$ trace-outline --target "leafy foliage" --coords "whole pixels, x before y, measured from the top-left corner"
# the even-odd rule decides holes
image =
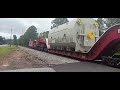
[[[45,31],[47,32],[43,32],[43,38],[48,38],[49,31]]]
[[[5,38],[1,36],[0,37],[0,44],[5,44]]]
[[[116,24],[120,24],[120,18],[105,18],[105,23],[107,28],[108,28]]]
[[[17,36],[15,35],[13,35],[14,43],[14,45],[18,46],[17,45]]]
[[[99,28],[100,30],[105,29],[104,23],[104,19],[102,18],[98,18],[97,21],[98,25],[99,23]]]
[[[26,46],[28,46],[30,38],[31,39],[36,39],[38,35],[37,30],[37,28],[36,27],[32,25],[33,26],[30,26],[27,30],[24,35],[20,36],[19,43],[19,45]]]
[[[50,27],[52,28],[51,29],[63,24],[69,22],[67,18],[55,18],[51,23],[54,25]]]

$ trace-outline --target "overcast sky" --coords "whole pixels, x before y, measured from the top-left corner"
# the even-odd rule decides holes
[[[22,32],[24,34],[27,29],[32,25],[33,25],[37,28],[37,32],[39,33],[50,30],[51,25],[51,21],[55,18],[0,18],[0,36],[2,36],[6,38],[6,39],[10,38],[10,34],[11,30],[12,27],[13,34],[17,35],[18,39],[21,34],[22,36]],[[74,19],[76,18],[68,18],[69,22],[70,21]]]
[[[37,32],[39,33],[50,30],[51,25],[51,21],[55,18],[0,18],[0,36],[2,36],[8,39],[9,37],[10,39],[10,35],[11,29],[12,27],[13,34],[17,35],[18,37],[23,34],[22,33],[24,34],[25,31],[32,25],[33,25],[37,28]],[[73,18],[68,18],[69,21],[73,20]]]

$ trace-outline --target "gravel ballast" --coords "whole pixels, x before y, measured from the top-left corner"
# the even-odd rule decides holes
[[[44,61],[46,64],[56,65],[60,64],[71,63],[80,62],[78,61],[73,59],[60,56],[52,54],[39,51],[32,49],[31,49],[24,47],[19,46],[21,50],[27,53],[28,54],[30,55],[28,56],[32,56],[36,57],[36,59]]]

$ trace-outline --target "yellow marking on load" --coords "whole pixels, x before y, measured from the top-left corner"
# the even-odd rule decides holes
[[[90,39],[94,39],[95,37],[94,33],[92,32],[87,32],[87,38]]]

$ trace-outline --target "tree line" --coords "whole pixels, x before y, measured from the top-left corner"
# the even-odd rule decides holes
[[[0,36],[0,45],[6,44],[13,45],[17,45],[18,44],[18,40],[16,35],[13,35],[13,39],[5,39],[5,37]]]

